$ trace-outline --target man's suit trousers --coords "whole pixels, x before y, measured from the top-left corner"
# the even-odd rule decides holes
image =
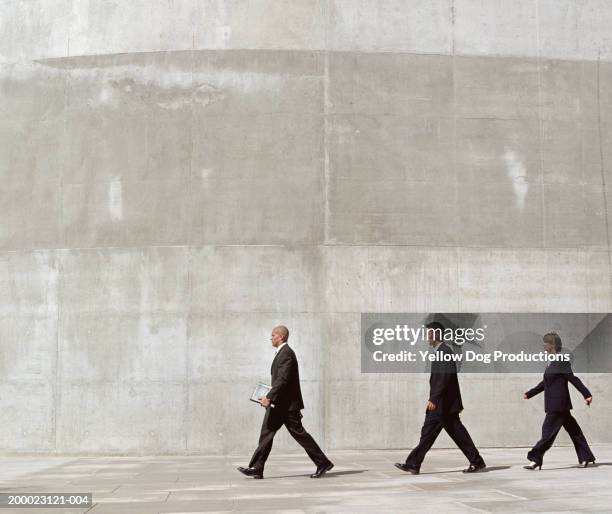
[[[434,443],[443,428],[455,443],[461,450],[467,458],[470,464],[479,465],[484,462],[473,442],[467,430],[459,418],[459,413],[438,413],[434,411],[427,411],[421,433],[420,441],[408,456],[406,460],[406,465],[414,468],[419,469],[426,454]]]
[[[313,438],[304,428],[301,421],[302,415],[299,410],[284,412],[274,412],[274,409],[268,408],[265,414],[260,434],[259,443],[251,459],[249,466],[257,469],[263,470],[267,459],[272,448],[274,437],[276,433],[284,424],[294,439],[300,444],[317,467],[327,463],[328,459]]]

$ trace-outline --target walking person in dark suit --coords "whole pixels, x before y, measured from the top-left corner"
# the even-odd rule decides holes
[[[443,428],[461,450],[467,458],[470,464],[468,468],[463,470],[464,473],[472,473],[481,471],[486,467],[485,463],[474,444],[467,430],[460,420],[459,415],[463,408],[457,373],[456,363],[452,361],[436,361],[432,362],[430,380],[430,390],[429,399],[426,406],[426,413],[419,443],[410,453],[404,463],[396,463],[395,467],[412,474],[419,474],[421,463]],[[436,356],[440,358],[444,355],[453,355],[453,350],[441,339],[445,329],[440,322],[432,322],[427,325],[427,336],[430,346],[436,351]]]
[[[544,454],[552,445],[561,427],[567,431],[574,445],[581,467],[587,467],[589,463],[594,463],[595,458],[578,423],[570,412],[572,405],[568,388],[569,381],[578,389],[585,399],[586,404],[590,405],[592,401],[592,396],[590,392],[580,379],[573,374],[570,361],[557,360],[549,362],[544,374],[543,380],[536,386],[525,393],[523,398],[528,399],[544,391],[545,399],[545,417],[542,428],[542,437],[527,454],[527,458],[531,461],[531,465],[523,467],[530,470],[541,469]],[[544,349],[547,353],[558,354],[562,347],[562,341],[557,333],[548,333],[543,337]]]
[[[276,348],[276,355],[271,366],[272,387],[265,397],[259,399],[262,405],[266,410],[261,430],[258,446],[253,455],[248,467],[237,467],[241,473],[254,478],[262,479],[265,464],[271,450],[274,436],[279,429],[284,424],[292,436],[304,449],[317,467],[311,478],[318,478],[334,467],[333,463],[328,459],[312,437],[304,428],[301,421],[302,416],[301,411],[304,407],[301,393],[297,358],[293,350],[288,346],[289,330],[284,326],[277,326],[272,330],[271,339],[272,346]]]

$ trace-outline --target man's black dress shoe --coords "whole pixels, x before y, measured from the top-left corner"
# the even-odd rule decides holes
[[[332,469],[333,469],[334,465],[331,461],[328,461],[327,463],[320,466],[316,469],[315,473],[311,474],[309,478],[319,478],[324,474]]]
[[[474,473],[479,472],[485,469],[487,465],[483,462],[479,464],[472,464],[467,468],[463,470],[463,473]]]
[[[593,460],[582,462],[580,463],[580,467],[585,468],[587,468],[589,464],[595,465],[595,461],[593,458]]]
[[[412,467],[402,463],[395,463],[395,467],[396,467],[401,470],[407,472],[411,474],[416,475],[420,473],[420,469]]]
[[[263,470],[255,469],[257,468],[245,467],[238,467],[237,470],[244,474],[244,475],[252,477],[255,479],[263,479]]]

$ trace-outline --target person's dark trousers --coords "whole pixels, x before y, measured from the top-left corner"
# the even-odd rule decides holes
[[[273,445],[273,439],[276,433],[284,424],[292,436],[304,449],[317,467],[325,464],[329,461],[321,449],[312,437],[304,428],[301,421],[302,415],[299,410],[282,413],[275,413],[273,409],[267,409],[262,426],[259,440],[259,444],[252,457],[249,466],[263,471],[265,464]]]
[[[484,463],[467,430],[461,421],[458,413],[439,414],[434,411],[427,411],[421,433],[421,437],[417,446],[411,451],[406,460],[406,465],[414,468],[419,469],[423,460],[443,428],[455,443],[461,450],[471,464],[479,465]]]
[[[561,412],[550,412],[546,414],[542,428],[542,437],[528,453],[527,458],[531,461],[541,466],[543,461],[543,457],[546,451],[552,446],[559,431],[563,427],[568,433],[574,445],[579,462],[593,461],[595,458],[578,423],[568,410]]]

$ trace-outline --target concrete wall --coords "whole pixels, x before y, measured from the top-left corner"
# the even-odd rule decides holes
[[[359,374],[359,312],[612,312],[610,226],[612,167],[612,6],[606,0],[205,0],[99,0],[1,0],[0,5],[0,203],[0,449],[5,452],[144,453],[247,453],[256,443],[262,412],[246,400],[255,381],[269,377],[269,330],[278,322],[288,324],[301,363],[306,426],[326,448],[406,448],[416,444],[427,388],[426,377]],[[524,402],[521,393],[537,379],[533,376],[462,376],[466,422],[479,446],[530,445],[538,437],[542,415],[542,399]],[[593,443],[612,443],[609,375],[584,376],[596,399],[592,408],[576,407],[576,415]],[[296,445],[283,434],[275,446],[295,451]]]

